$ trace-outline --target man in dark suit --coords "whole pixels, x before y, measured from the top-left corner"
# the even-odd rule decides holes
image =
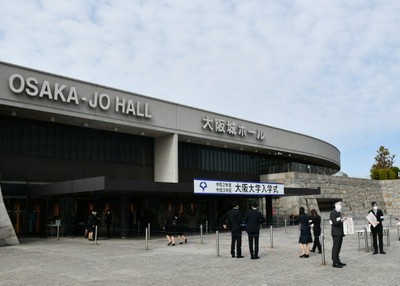
[[[341,212],[342,207],[340,201],[339,201],[335,203],[335,208],[330,214],[331,234],[333,239],[332,254],[333,267],[340,268],[341,268],[347,264],[341,262],[339,256],[343,240],[344,234],[343,225],[343,221],[346,220],[346,217],[342,217]]]
[[[262,215],[258,210],[258,205],[257,203],[253,203],[251,208],[246,214],[244,218],[244,222],[246,225],[246,231],[248,235],[249,246],[250,256],[251,254],[251,259],[259,259],[258,253],[259,251],[259,236],[260,224],[264,222],[264,218]]]
[[[226,213],[222,216],[223,227],[227,230],[228,226],[229,226],[231,230],[231,252],[232,258],[235,258],[235,245],[236,247],[236,258],[242,258],[245,256],[242,256],[241,251],[242,238],[241,221],[241,217],[239,209],[239,205],[237,202],[233,202],[232,205],[233,208]]]
[[[383,212],[380,208],[379,210],[376,202],[372,202],[371,204],[372,210],[369,211],[369,213],[372,213],[376,218],[377,223],[371,223],[371,232],[372,234],[374,251],[373,254],[378,254],[378,247],[377,238],[379,238],[379,250],[381,254],[386,254],[383,249],[383,227],[382,223],[384,219],[383,216]]]

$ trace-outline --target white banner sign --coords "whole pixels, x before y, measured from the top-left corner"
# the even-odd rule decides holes
[[[284,195],[284,185],[277,183],[244,182],[228,181],[208,180],[194,179],[194,194],[207,194],[230,195],[239,195],[260,196],[273,195],[275,196]]]

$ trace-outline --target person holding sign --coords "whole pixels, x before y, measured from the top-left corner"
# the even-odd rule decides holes
[[[331,266],[338,268],[343,268],[346,264],[341,262],[339,256],[344,236],[343,223],[346,219],[346,217],[342,217],[341,213],[342,207],[341,202],[339,201],[335,203],[335,209],[331,211],[330,215],[331,233],[333,240],[332,253],[331,258],[332,256],[333,265]]]
[[[368,212],[367,220],[368,220],[371,226],[371,232],[373,240],[373,246],[374,250],[373,254],[378,254],[378,244],[377,239],[379,239],[379,251],[382,255],[387,253],[383,250],[383,227],[382,223],[384,219],[383,216],[383,210],[379,209],[376,202],[372,202],[371,205],[372,209]]]

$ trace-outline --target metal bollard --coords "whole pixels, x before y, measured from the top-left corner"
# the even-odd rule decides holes
[[[285,217],[285,233],[287,233],[287,219]]]
[[[60,225],[58,223],[57,225],[57,240],[59,240],[60,229]]]
[[[204,233],[208,234],[208,220],[206,220],[206,232]]]
[[[216,234],[216,256],[218,257],[220,256],[219,243],[220,245],[219,238],[219,232],[217,229]]]
[[[270,243],[272,249],[273,247],[273,227],[271,224],[270,229]]]
[[[368,252],[369,252],[368,237],[368,229],[367,224],[364,228],[365,240],[365,251]]]
[[[203,244],[203,225],[200,225],[200,243]]]
[[[97,246],[97,237],[98,231],[98,227],[96,224],[95,229],[95,243]]]
[[[322,254],[321,252],[322,265],[325,265],[326,264],[325,257],[325,250],[324,239],[324,235],[322,232],[321,237],[321,248]]]
[[[149,234],[148,229],[147,227],[145,230],[145,249],[148,250],[149,250],[149,245],[148,240],[149,240],[148,238]]]
[[[151,227],[150,229],[150,223],[148,223],[148,238],[150,241],[150,231]]]

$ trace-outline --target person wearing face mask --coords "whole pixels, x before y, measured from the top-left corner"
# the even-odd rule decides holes
[[[341,262],[339,256],[343,240],[344,234],[343,225],[343,221],[346,220],[346,217],[342,217],[341,212],[342,209],[341,202],[339,201],[335,203],[335,209],[331,211],[330,215],[331,233],[333,240],[332,253],[331,257],[332,257],[333,264],[332,266],[336,268],[343,268],[346,264]]]
[[[379,239],[379,251],[382,255],[387,253],[383,250],[383,227],[382,223],[384,219],[383,216],[383,212],[380,208],[379,210],[376,202],[372,202],[371,205],[372,209],[368,212],[368,214],[372,213],[376,218],[376,223],[371,223],[371,230],[373,241],[373,246],[374,250],[373,254],[378,254],[378,244],[377,239]]]

